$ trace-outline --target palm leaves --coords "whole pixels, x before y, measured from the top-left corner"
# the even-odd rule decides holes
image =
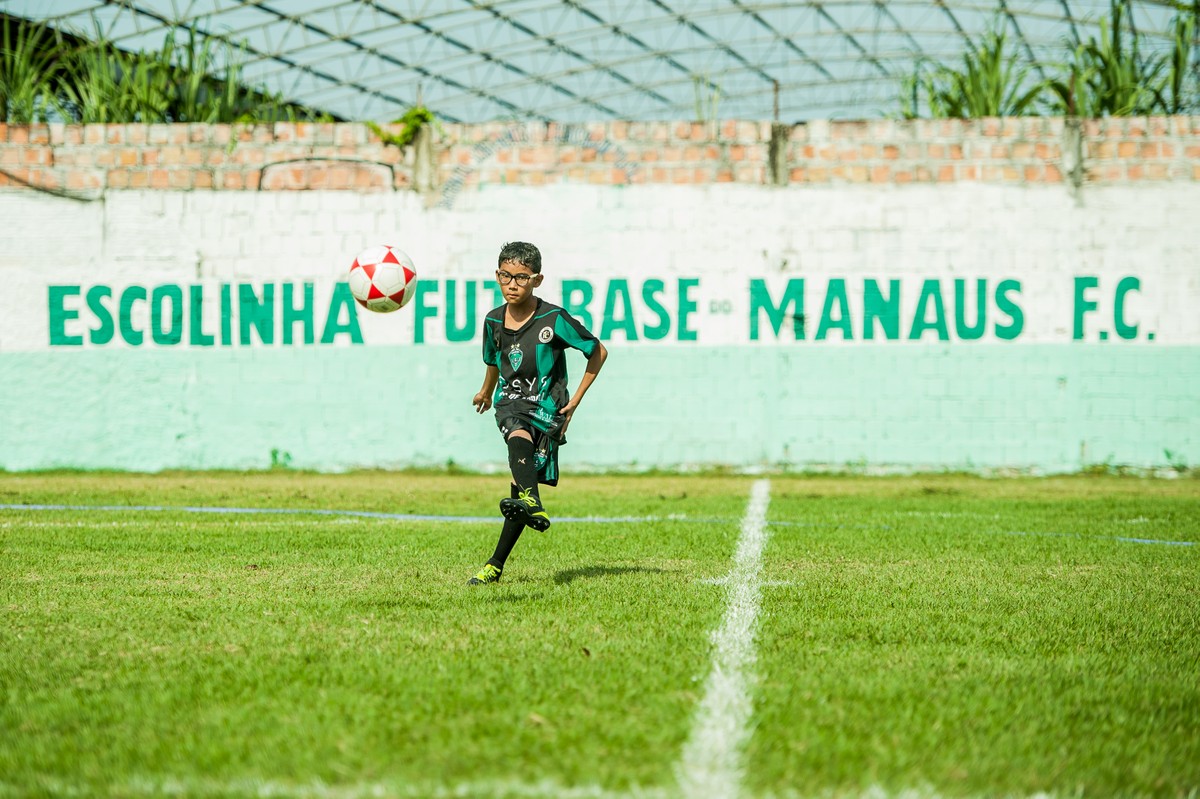
[[[1015,55],[1009,53],[1005,34],[997,29],[985,34],[978,43],[973,43],[962,55],[962,69],[937,65],[927,74],[917,70],[909,96],[924,90],[931,115],[940,118],[963,118],[1024,115],[1031,109],[1045,88],[1043,80],[1029,84],[1030,67]]]
[[[61,37],[41,26],[25,27],[6,15],[0,15],[0,109],[0,120],[21,124],[44,122],[56,113],[57,97],[54,87],[57,73],[60,67],[56,52],[61,49]]]
[[[1169,114],[1193,113],[1200,111],[1200,56],[1197,52],[1200,47],[1197,38],[1197,22],[1200,17],[1200,3],[1195,3],[1190,14],[1181,12],[1174,19],[1174,33],[1171,51],[1166,59],[1166,89],[1161,101]]]
[[[122,51],[98,35],[92,40],[69,40],[61,34],[37,23],[20,23],[4,15],[3,38],[0,42],[0,121],[17,123],[42,122],[54,119],[84,123],[163,122],[229,123],[317,117],[314,113],[286,102],[282,97],[244,86],[242,67],[244,52],[226,42],[218,46],[213,39],[197,37],[193,31],[169,30],[159,50],[145,54]]]
[[[1111,17],[1099,21],[1100,36],[1084,42],[1075,42],[1068,65],[1068,83],[1060,80],[1052,82],[1054,99],[1051,106],[1064,113],[1088,117],[1144,115],[1161,110],[1165,75],[1166,57],[1150,58],[1142,56],[1138,36],[1131,31],[1126,35],[1128,0],[1114,0],[1111,5]]]
[[[1197,19],[1200,15],[1200,3],[1180,8],[1172,21],[1174,36],[1169,53],[1145,56],[1140,36],[1130,22],[1131,0],[1111,0],[1109,16],[1099,21],[1099,36],[1068,42],[1064,63],[1043,67],[1060,74],[1044,79],[1033,80],[1030,63],[1009,52],[1005,35],[998,26],[967,47],[963,54],[961,67],[919,62],[913,72],[902,79],[900,115],[909,119],[926,113],[935,118],[975,118],[987,116],[1016,116],[1049,113],[1088,117],[1189,113],[1200,111],[1200,59],[1197,55]]]

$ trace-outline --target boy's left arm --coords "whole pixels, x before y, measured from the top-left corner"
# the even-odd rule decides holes
[[[561,428],[564,433],[569,425],[572,417],[587,390],[596,379],[608,355],[607,351],[603,344],[597,341],[597,348],[588,359],[586,369],[581,379],[578,387],[568,402],[558,413],[566,417]]]

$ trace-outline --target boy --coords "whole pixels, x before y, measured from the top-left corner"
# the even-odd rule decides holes
[[[495,406],[497,424],[506,441],[512,478],[510,497],[499,502],[505,520],[494,554],[468,584],[498,583],[507,558],[526,525],[542,532],[552,524],[539,498],[538,483],[554,486],[558,481],[558,447],[566,443],[565,433],[583,396],[597,376],[608,354],[598,339],[566,311],[533,295],[542,282],[540,250],[525,242],[505,243],[498,257],[497,279],[506,302],[485,315],[483,334],[483,358],[486,368],[482,387],[472,401],[478,414]],[[570,346],[588,357],[586,370],[573,396],[568,395],[565,350]]]

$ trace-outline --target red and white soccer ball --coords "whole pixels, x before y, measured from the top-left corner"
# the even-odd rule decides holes
[[[415,267],[411,258],[403,251],[393,246],[377,245],[366,249],[359,253],[350,268],[348,281],[352,295],[364,307],[371,311],[385,313],[397,310],[409,302],[415,292],[417,279]]]

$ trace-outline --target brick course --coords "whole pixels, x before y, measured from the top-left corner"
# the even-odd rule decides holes
[[[308,190],[385,191],[413,187],[414,151],[386,144],[364,124],[278,123],[270,125],[0,125],[0,183],[6,190],[101,191],[112,189],[304,191]],[[727,120],[718,125],[689,122],[640,122],[446,125],[435,134],[436,187],[454,186],[456,191],[489,182],[523,185],[569,184],[655,184],[768,183],[771,123]],[[1029,185],[1062,183],[1069,171],[1063,167],[1065,120],[1058,118],[931,120],[814,121],[791,127],[784,143],[788,179],[792,185],[921,184],[972,182]],[[1082,120],[1084,184],[1126,184],[1156,181],[1196,181],[1200,172],[1200,117],[1144,117]]]

